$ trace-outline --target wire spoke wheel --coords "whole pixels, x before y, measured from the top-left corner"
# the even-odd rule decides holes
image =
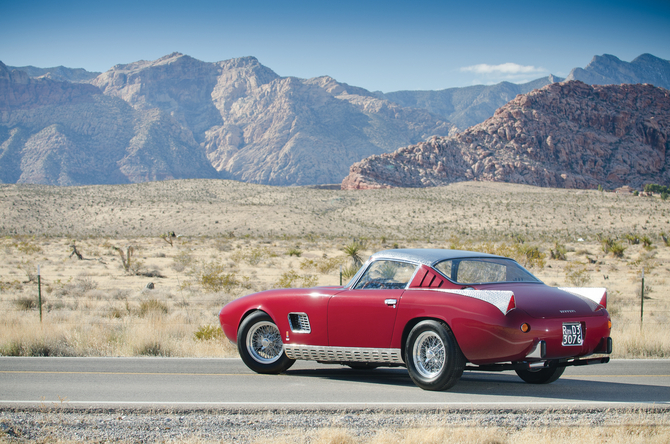
[[[283,352],[283,345],[281,339],[280,333],[276,326],[270,322],[259,322],[252,327],[247,335],[247,347],[249,352],[254,359],[261,363],[266,364],[272,363],[278,360],[281,356]]]
[[[417,370],[425,379],[432,379],[438,376],[444,367],[446,360],[444,343],[436,333],[431,331],[421,333],[417,339],[413,349],[413,354]]]
[[[436,320],[425,320],[414,326],[408,335],[405,348],[405,361],[410,377],[416,385],[426,390],[446,390],[453,386],[459,379],[465,367],[465,359],[452,333],[447,324]]]
[[[240,356],[246,365],[255,372],[266,374],[278,374],[291,367],[295,361],[287,357],[284,351],[282,338],[279,330],[271,317],[267,314],[259,310],[249,315],[240,325],[238,332],[237,345]]]

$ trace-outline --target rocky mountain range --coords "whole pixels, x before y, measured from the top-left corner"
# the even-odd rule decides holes
[[[15,67],[7,66],[6,68],[10,71],[22,71],[32,78],[47,78],[52,80],[73,82],[77,83],[82,82],[87,82],[98,76],[101,72],[91,72],[81,68],[69,68],[62,66],[47,68],[40,68],[32,66]]]
[[[578,80],[552,84],[517,97],[496,111],[493,117],[460,133],[447,137],[435,137],[427,141],[400,149],[392,153],[369,157],[351,167],[350,173],[341,184],[343,189],[437,186],[467,180],[495,181],[564,188],[595,188],[599,185],[609,189],[625,185],[640,187],[646,183],[670,184],[670,159],[666,154],[670,149],[670,91],[647,84],[592,86]]]
[[[226,178],[273,185],[305,185],[339,183],[349,172],[349,166],[367,157],[382,154],[438,136],[444,137],[491,117],[496,109],[518,96],[561,80],[553,75],[521,85],[509,83],[434,91],[402,91],[384,94],[348,85],[326,76],[309,79],[281,77],[252,57],[207,63],[176,52],[156,60],[117,65],[102,74],[67,68],[7,67],[0,62],[0,182],[70,185],[137,182],[168,179],[197,178]],[[609,55],[597,56],[583,69],[574,69],[568,78],[578,77],[592,83],[645,82],[668,88],[669,62],[644,53],[629,64]]]
[[[370,155],[388,152],[437,134],[448,135],[452,125],[424,110],[405,108],[377,97],[365,90],[340,83],[329,77],[306,79],[280,77],[252,57],[207,63],[175,52],[158,60],[118,65],[94,78],[89,84],[54,81],[45,75],[31,79],[24,73],[0,66],[0,103],[4,110],[0,122],[0,180],[7,182],[58,184],[122,183],[173,178],[196,178],[216,177],[276,185],[299,185],[341,182],[352,163]],[[82,95],[71,102],[69,96]]]
[[[605,54],[601,56],[595,56],[585,68],[574,68],[565,79],[552,75],[523,84],[504,82],[493,85],[480,85],[434,91],[402,91],[386,93],[376,93],[381,97],[392,101],[402,106],[423,108],[447,120],[461,130],[482,122],[493,115],[495,111],[518,95],[527,93],[551,83],[567,80],[579,80],[588,84],[628,84],[647,83],[670,90],[670,61],[658,58],[650,54],[642,54],[631,62],[625,62],[612,55]]]
[[[138,112],[121,99],[104,95],[98,87],[90,84],[55,81],[48,78],[31,79],[22,71],[9,71],[0,61],[0,181],[4,183],[26,183],[59,185],[110,184],[192,177],[214,178],[218,175],[188,132],[183,131],[177,121],[167,113],[157,110]]]

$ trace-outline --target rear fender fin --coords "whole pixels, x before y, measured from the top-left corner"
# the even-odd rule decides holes
[[[606,288],[594,287],[595,288],[581,287],[558,287],[558,289],[592,301],[598,304],[604,308],[607,308],[607,292]]]

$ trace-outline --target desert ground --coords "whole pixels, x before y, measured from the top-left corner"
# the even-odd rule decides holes
[[[670,231],[670,203],[657,196],[633,196],[593,190],[564,190],[495,183],[469,182],[436,188],[353,191],[302,187],[272,187],[228,181],[188,180],[112,186],[58,187],[27,185],[0,185],[0,306],[6,315],[0,327],[0,355],[121,356],[149,355],[170,356],[236,356],[237,350],[221,336],[216,314],[226,302],[243,295],[269,288],[339,284],[341,268],[345,279],[351,274],[351,259],[343,250],[355,243],[363,259],[377,250],[400,247],[472,249],[512,256],[549,285],[607,287],[613,323],[614,357],[660,358],[670,356],[670,296],[668,278],[670,250],[663,236]],[[642,269],[645,277],[644,319],[641,323]],[[41,322],[38,300],[42,299]],[[73,253],[73,245],[82,258]]]

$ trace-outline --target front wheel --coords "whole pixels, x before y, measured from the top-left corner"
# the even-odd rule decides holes
[[[269,374],[278,374],[290,368],[295,361],[287,357],[284,351],[280,332],[270,316],[261,311],[257,311],[246,318],[239,327],[237,342],[238,350],[243,361],[250,369],[258,373]]]
[[[565,370],[565,367],[551,366],[553,367],[544,368],[537,370],[516,370],[517,375],[523,380],[528,383],[537,384],[547,384],[558,380]]]
[[[454,386],[461,376],[465,366],[465,359],[452,333],[445,324],[431,320],[419,322],[412,330],[407,337],[405,352],[405,360],[410,377],[416,385],[425,390],[446,390]]]

